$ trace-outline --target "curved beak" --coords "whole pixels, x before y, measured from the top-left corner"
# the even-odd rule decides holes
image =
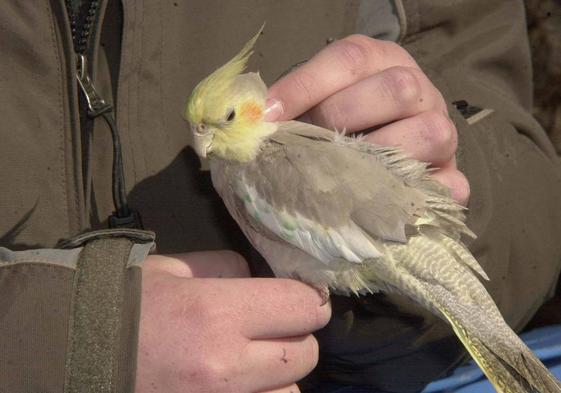
[[[197,154],[202,158],[206,158],[208,154],[212,151],[212,143],[214,135],[211,129],[203,124],[191,124],[191,129],[193,133],[194,139],[194,148]]]

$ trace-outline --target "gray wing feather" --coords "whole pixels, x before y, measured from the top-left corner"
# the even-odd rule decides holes
[[[406,226],[413,226],[426,207],[426,196],[420,191],[407,185],[402,178],[388,170],[387,165],[377,151],[362,150],[356,147],[362,142],[353,143],[353,139],[340,137],[334,132],[304,123],[294,122],[281,123],[279,131],[271,137],[272,141],[264,147],[257,159],[244,168],[244,172],[249,180],[254,184],[260,194],[276,206],[281,206],[289,212],[294,212],[326,226],[337,228],[345,226],[351,221],[362,228],[368,235],[375,239],[406,242]],[[381,151],[388,152],[389,148],[380,148]],[[338,139],[349,143],[339,143]]]

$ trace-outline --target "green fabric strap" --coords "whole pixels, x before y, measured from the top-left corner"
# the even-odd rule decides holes
[[[107,393],[116,392],[118,382],[120,345],[121,315],[124,298],[125,276],[129,255],[134,242],[127,237],[109,237],[89,241],[83,248],[77,266],[72,303],[72,314],[70,323],[64,393]]]

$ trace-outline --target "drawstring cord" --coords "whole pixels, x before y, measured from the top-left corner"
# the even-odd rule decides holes
[[[120,136],[113,117],[109,115],[106,111],[102,116],[110,128],[113,146],[112,184],[113,199],[117,217],[125,217],[130,214],[130,210],[128,206],[126,194],[126,188],[124,174]]]
[[[87,60],[85,56],[79,54],[77,57],[77,79],[88,104],[88,116],[93,119],[101,115],[104,119],[110,128],[113,148],[112,179],[112,191],[115,210],[109,218],[109,225],[111,228],[122,227],[143,229],[140,216],[137,212],[129,208],[127,200],[123,160],[122,157],[122,149],[119,132],[113,113],[113,107],[102,98],[95,88],[91,79],[87,73]]]

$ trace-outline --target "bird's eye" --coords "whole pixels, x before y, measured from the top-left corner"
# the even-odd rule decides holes
[[[229,122],[233,121],[236,115],[235,111],[233,108],[228,114],[226,118],[227,121]]]

